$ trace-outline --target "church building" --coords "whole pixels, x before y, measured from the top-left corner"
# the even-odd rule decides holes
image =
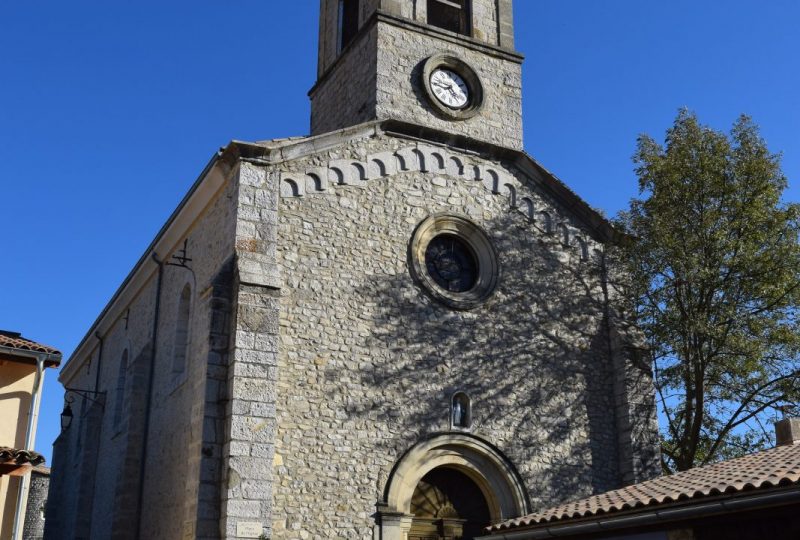
[[[521,56],[514,48],[512,0],[321,0],[317,81],[311,91],[311,135],[270,141],[232,142],[216,154],[86,334],[60,374],[74,416],[55,442],[45,536],[49,539],[289,539],[435,540],[482,537],[489,526],[551,506],[649,479],[659,474],[658,438],[650,368],[621,290],[626,280],[615,249],[625,238],[563,183],[522,150]]]

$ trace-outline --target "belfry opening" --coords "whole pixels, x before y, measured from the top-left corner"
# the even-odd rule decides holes
[[[411,500],[411,514],[414,516],[407,540],[444,540],[459,539],[470,540],[484,534],[483,529],[491,524],[490,512],[486,499],[477,484],[465,474],[452,467],[439,467],[428,472],[418,483]]]

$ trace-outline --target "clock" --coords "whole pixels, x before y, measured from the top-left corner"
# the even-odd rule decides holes
[[[438,54],[425,60],[421,70],[422,86],[432,112],[448,120],[464,120],[473,117],[480,111],[483,104],[483,86],[477,72],[468,64],[456,56],[447,54]]]
[[[432,72],[430,82],[431,88],[435,97],[446,106],[455,109],[462,109],[469,103],[470,93],[467,85],[461,76],[450,70],[441,68],[437,68]]]

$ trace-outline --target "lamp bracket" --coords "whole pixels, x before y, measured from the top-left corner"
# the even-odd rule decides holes
[[[74,403],[75,397],[69,394],[76,394],[81,397],[99,405],[104,408],[106,391],[97,391],[74,388],[65,387],[64,401],[68,404]],[[95,397],[89,397],[91,396],[97,396]]]

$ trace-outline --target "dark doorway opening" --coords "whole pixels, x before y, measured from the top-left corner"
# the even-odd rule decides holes
[[[414,516],[408,540],[453,540],[457,539],[470,540],[476,537],[485,535],[483,529],[490,524],[490,515],[487,502],[479,487],[465,474],[453,468],[441,467],[431,471],[421,479],[414,492],[411,503],[411,512]]]

